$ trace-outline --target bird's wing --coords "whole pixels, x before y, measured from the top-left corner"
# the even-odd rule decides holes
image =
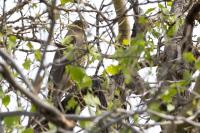
[[[57,86],[62,82],[64,73],[65,73],[65,68],[66,64],[63,62],[57,63],[55,62],[59,62],[59,58],[60,60],[64,55],[64,50],[60,50],[58,49],[55,54],[52,67],[50,73],[50,80],[53,82],[54,86]],[[73,36],[71,36],[72,34],[70,30],[66,35],[66,36],[70,36],[71,38],[70,42],[67,43],[72,44],[76,43],[76,38]]]
[[[59,51],[56,51],[53,62],[54,64],[52,66],[50,73],[50,80],[53,81],[53,84],[59,84],[62,79],[65,69],[65,63],[64,65],[61,61],[60,65],[59,63],[54,63],[63,57],[63,51],[57,50]]]

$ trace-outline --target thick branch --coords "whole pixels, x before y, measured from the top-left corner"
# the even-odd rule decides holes
[[[130,40],[130,27],[126,13],[125,15],[123,15],[126,11],[126,5],[124,0],[113,0],[114,7],[116,12],[117,17],[119,18],[118,21],[119,38],[119,43],[122,44],[123,44],[123,40]]]
[[[48,104],[40,101],[43,101],[37,96],[32,93],[24,88],[20,85],[18,83],[11,75],[12,75],[9,71],[7,66],[3,63],[1,63],[0,66],[0,71],[2,75],[15,89],[19,91],[31,100],[31,101],[37,108],[46,118],[47,119],[59,127],[63,127],[61,128],[68,129],[74,127],[74,123],[71,121],[65,118],[64,114],[63,114],[58,110],[52,106],[51,106]]]
[[[12,67],[18,72],[24,82],[31,91],[33,91],[33,86],[32,85],[26,77],[22,72],[22,71],[17,65],[13,59],[6,53],[2,50],[0,48],[0,56]]]
[[[8,117],[17,116],[29,116],[29,117],[33,116],[37,116],[40,114],[36,112],[37,113],[33,112],[21,111],[13,111],[11,112],[0,112],[0,118]]]

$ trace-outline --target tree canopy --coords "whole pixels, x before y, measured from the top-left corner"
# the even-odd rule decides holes
[[[25,133],[56,132],[60,133],[85,131],[90,133],[109,133],[114,132],[125,133],[129,132],[131,133],[154,132],[159,130],[165,133],[180,133],[185,132],[194,133],[199,132],[200,124],[199,118],[200,76],[199,72],[200,66],[200,58],[199,46],[200,38],[199,34],[200,12],[200,0],[97,0],[9,0],[11,1],[2,0],[0,3],[1,8],[0,19],[0,96],[1,100],[0,117],[0,133],[18,132]],[[150,130],[152,127],[157,127],[154,131]]]

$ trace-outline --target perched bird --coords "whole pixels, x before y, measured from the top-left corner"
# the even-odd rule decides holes
[[[50,91],[49,92],[53,94],[52,97],[52,101],[54,102],[55,106],[58,106],[59,102],[61,102],[61,95],[62,95],[61,91],[63,91],[72,85],[72,83],[70,79],[69,80],[69,75],[65,70],[66,64],[68,63],[72,65],[82,66],[83,67],[86,61],[85,54],[85,52],[87,48],[87,41],[86,37],[85,30],[87,27],[87,23],[80,20],[77,20],[72,23],[72,24],[68,26],[68,31],[63,42],[62,46],[60,46],[61,48],[56,51],[54,58],[52,67],[50,73],[50,77],[49,79],[52,84],[54,84],[50,87]]]
[[[55,107],[56,107],[61,110],[60,111],[68,113],[74,113],[74,110],[67,110],[67,112],[63,109],[65,105],[63,104],[68,102],[69,99],[70,101],[70,96],[64,98],[63,100],[62,98],[65,93],[70,93],[65,90],[69,87],[74,85],[73,84],[72,82],[69,78],[69,74],[65,72],[66,63],[69,63],[70,60],[72,63],[70,62],[70,65],[76,65],[83,66],[85,63],[85,59],[83,55],[80,59],[77,59],[80,54],[84,54],[84,53],[87,48],[86,36],[84,31],[87,27],[86,23],[80,20],[77,20],[68,26],[68,31],[66,35],[62,44],[58,46],[58,49],[55,54],[52,67],[50,72],[49,81],[49,85],[48,87],[49,91],[48,96],[50,100],[51,100]],[[33,127],[35,133],[46,132],[49,128],[48,122],[46,119],[39,117],[33,117],[35,118],[29,120],[28,128],[29,126]],[[74,49],[69,49],[67,48],[71,46],[70,45],[74,46],[72,48]],[[71,58],[66,57],[70,54],[68,53],[72,54]]]
[[[69,74],[66,70],[66,65],[69,64],[75,66],[83,67],[87,60],[87,54],[86,56],[87,48],[87,41],[86,37],[85,30],[88,27],[86,23],[80,20],[78,20],[69,25],[68,28],[68,32],[62,44],[63,44],[62,48],[65,48],[56,51],[51,71],[50,72],[50,79],[49,79],[52,85],[50,88],[49,92],[52,93],[50,97],[50,98],[54,105],[56,107],[64,113],[68,114],[72,114],[76,113],[76,111],[77,107],[84,108],[86,104],[85,105],[84,97],[87,93],[91,93],[98,97],[100,101],[101,105],[102,106],[99,107],[103,109],[107,107],[107,103],[106,98],[103,91],[102,92],[101,79],[98,77],[92,77],[92,90],[84,88],[80,89],[77,89],[77,87],[75,83],[70,79]],[[75,106],[73,107],[69,107],[69,101],[72,100],[76,102],[78,104],[72,106]]]
[[[49,87],[48,85],[49,91],[48,96],[51,101],[54,105],[56,107],[61,111],[64,113],[69,114],[73,114],[76,112],[76,108],[80,105],[81,109],[82,108],[86,105],[83,99],[83,95],[88,94],[86,93],[91,90],[87,89],[76,90],[76,86],[70,78],[69,75],[66,70],[66,65],[70,65],[83,67],[87,60],[86,56],[87,46],[87,41],[86,37],[85,30],[88,27],[86,23],[80,20],[77,20],[68,26],[68,31],[62,43],[62,45],[57,45],[58,49],[55,54],[52,67],[50,72],[49,81]],[[106,98],[102,90],[101,81],[98,77],[94,77],[93,79],[92,77],[92,93],[98,97],[100,101],[103,108],[107,107],[107,103]],[[41,120],[42,126],[37,123],[37,119],[32,119],[32,120],[29,125],[33,124],[31,123],[36,123],[34,127],[34,132],[40,132],[45,131],[49,128],[48,123],[49,122],[45,119]],[[71,99],[75,100],[78,104],[73,108],[68,108],[68,103]]]

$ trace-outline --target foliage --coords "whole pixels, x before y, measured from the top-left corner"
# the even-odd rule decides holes
[[[122,0],[116,7],[116,0],[110,0],[111,5],[102,0],[102,5],[97,6],[99,2],[94,0],[89,2],[74,0],[57,0],[57,2],[44,0],[36,1],[29,1],[25,0],[19,1],[5,1],[0,2],[2,15],[0,13],[0,54],[1,58],[0,65],[0,93],[1,103],[0,118],[3,129],[0,128],[0,132],[10,132],[33,133],[34,131],[43,132],[56,132],[56,130],[68,130],[74,128],[74,122],[82,129],[92,133],[105,132],[115,132],[126,133],[147,131],[151,127],[161,124],[168,132],[172,122],[174,126],[173,132],[188,132],[195,131],[199,126],[199,76],[194,75],[200,68],[198,45],[200,38],[197,34],[192,39],[194,24],[197,24],[199,9],[195,10],[191,16],[186,16],[193,11],[193,5],[199,6],[199,2],[190,4],[182,2],[181,8],[175,4],[177,0],[160,2],[154,1],[147,1],[143,3],[135,1],[128,1],[125,6]],[[78,25],[71,35],[66,35],[69,31],[69,27],[76,19],[80,19],[88,25],[87,30]],[[82,41],[84,46],[78,45],[81,34],[75,31],[78,29],[89,33],[83,35],[87,38],[86,42]],[[61,79],[52,76],[51,68],[56,67],[56,75],[63,75]],[[120,12],[114,8],[120,6],[126,10],[126,12]],[[88,116],[82,116],[81,111],[88,109]],[[61,57],[57,60],[53,60],[55,52]],[[129,37],[131,31],[136,34]],[[57,69],[62,65],[65,69]],[[127,17],[131,18],[129,23]],[[188,18],[193,20],[187,21]],[[12,3],[12,7],[8,5]],[[148,75],[145,71],[149,71]]]

